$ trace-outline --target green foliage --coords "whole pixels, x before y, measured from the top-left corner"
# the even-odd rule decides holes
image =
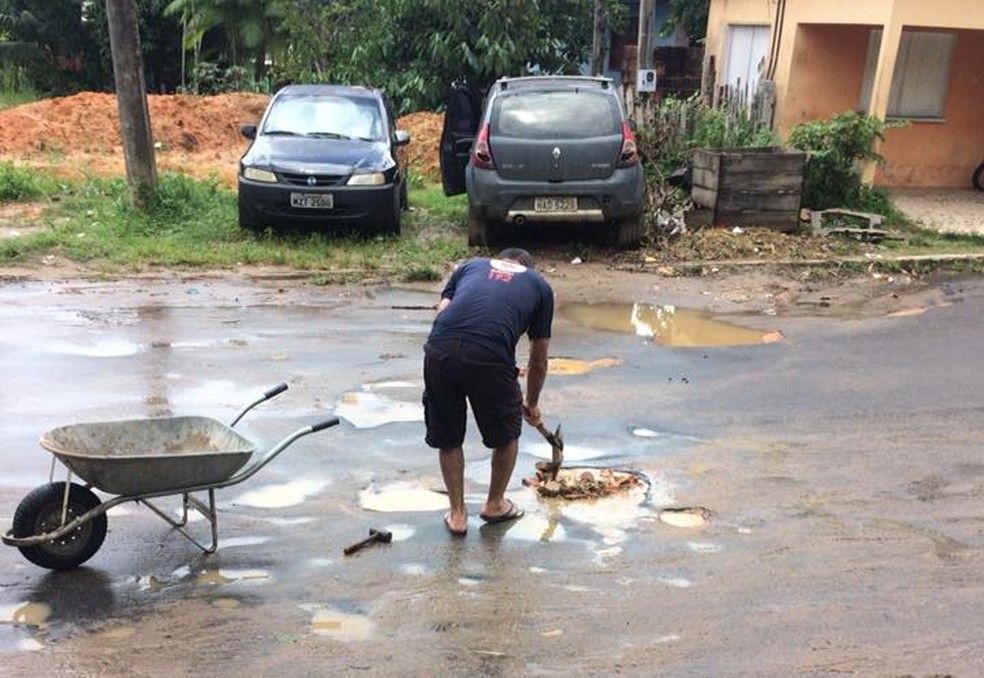
[[[878,206],[879,196],[862,186],[862,166],[867,162],[881,162],[882,158],[874,149],[876,142],[883,139],[885,130],[902,126],[906,123],[888,123],[875,117],[850,111],[834,115],[829,120],[815,120],[795,126],[789,133],[788,143],[791,147],[808,152],[808,158],[803,193],[803,206],[819,210],[837,207],[863,209],[867,206]],[[887,207],[882,203],[880,210],[883,214]]]
[[[39,95],[30,78],[27,69],[10,64],[0,66],[0,110],[31,102],[38,99]]]
[[[373,0],[352,0],[348,2],[320,3],[315,0],[301,0],[290,8],[282,24],[290,36],[291,49],[286,52],[278,70],[278,81],[308,80],[370,85],[385,89],[398,114],[419,110],[436,109],[444,104],[451,82],[463,80],[482,90],[502,75],[519,75],[533,68],[544,72],[575,73],[587,58],[591,43],[593,0],[394,0],[384,3]]]
[[[692,43],[702,42],[706,36],[710,0],[669,0],[669,11],[660,28],[661,35],[670,35],[679,27],[683,27]]]
[[[647,161],[647,165],[660,180],[673,170],[687,165],[691,151],[697,148],[732,148],[765,147],[775,145],[775,137],[766,126],[756,122],[744,110],[732,113],[725,109],[714,108],[701,102],[697,95],[686,99],[668,98],[663,100],[651,115],[647,117],[637,131],[637,138],[642,155]]]
[[[18,166],[10,162],[0,162],[0,202],[27,201],[55,195],[60,189],[59,184],[49,176],[32,169]]]
[[[194,49],[196,63],[202,51],[206,48],[205,59],[221,63],[228,67],[238,67],[251,66],[252,76],[256,81],[262,81],[266,74],[267,55],[285,48],[288,43],[281,25],[292,4],[289,0],[170,0],[162,12],[168,17],[179,17],[184,28],[185,48]],[[219,36],[219,40],[209,43],[205,40],[207,35]],[[303,0],[297,4],[306,5],[311,3]]]

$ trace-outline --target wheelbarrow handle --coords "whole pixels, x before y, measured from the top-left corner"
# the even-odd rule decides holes
[[[234,427],[242,418],[245,414],[258,405],[286,391],[289,386],[285,383],[281,383],[265,391],[262,396],[256,399],[252,402],[241,409],[237,415],[228,423],[229,427]]]
[[[263,399],[267,400],[276,396],[282,393],[288,389],[288,385],[285,383],[280,383],[280,384],[269,389],[263,394]]]
[[[311,425],[311,433],[317,432],[337,425],[341,422],[338,417],[333,417],[333,418]]]

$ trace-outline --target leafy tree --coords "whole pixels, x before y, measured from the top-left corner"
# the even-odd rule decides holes
[[[171,17],[180,17],[185,29],[185,48],[194,48],[197,54],[209,32],[223,36],[216,50],[216,60],[230,66],[239,66],[247,60],[252,62],[254,77],[258,82],[265,76],[267,54],[283,47],[283,34],[278,30],[291,4],[290,0],[171,0],[164,9],[164,15]],[[305,0],[297,4],[312,4]]]
[[[670,0],[669,11],[660,29],[661,34],[667,35],[673,33],[679,26],[683,27],[692,43],[702,42],[706,36],[710,0]]]
[[[182,54],[181,36],[181,25],[177,18],[163,15],[163,11],[170,0],[136,0],[141,49],[147,92],[175,91],[181,82],[180,66]],[[112,87],[111,53],[105,0],[100,0],[88,6],[86,10],[100,57],[100,63],[106,66],[103,79],[107,88]]]
[[[101,67],[91,24],[86,15],[87,5],[81,0],[0,0],[0,15],[5,47],[0,53],[0,62],[29,68],[31,81],[42,89],[59,90],[93,86],[99,84]]]
[[[315,79],[372,85],[385,88],[399,112],[442,106],[452,82],[465,81],[482,90],[500,76],[529,72],[576,73],[590,54],[594,0],[386,0],[359,0],[337,1],[299,0],[289,8],[282,26],[290,33],[292,49],[284,54],[279,73],[282,80]]]

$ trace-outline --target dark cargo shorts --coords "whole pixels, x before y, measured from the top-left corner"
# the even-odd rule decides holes
[[[485,446],[491,448],[500,447],[519,437],[522,426],[522,393],[518,380],[518,370],[514,365],[506,364],[490,350],[474,343],[458,340],[442,340],[424,345],[424,375],[425,389],[423,397],[426,431],[425,443],[434,448],[447,449],[461,446],[465,437],[467,412],[466,401],[470,405]]]

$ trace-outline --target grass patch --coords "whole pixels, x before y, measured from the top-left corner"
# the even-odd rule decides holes
[[[411,191],[411,204],[424,203],[432,206],[407,213],[401,238],[367,240],[352,236],[317,233],[281,235],[254,235],[238,228],[235,193],[214,181],[197,180],[181,174],[163,173],[146,211],[131,208],[125,180],[91,178],[65,187],[38,173],[30,175],[14,167],[12,185],[20,185],[30,176],[41,177],[42,191],[19,191],[16,199],[59,197],[44,214],[45,230],[0,242],[0,264],[29,263],[47,255],[57,255],[107,273],[160,267],[184,269],[226,269],[243,265],[282,266],[309,272],[325,283],[377,276],[406,280],[438,280],[444,273],[444,264],[468,256],[459,206],[438,208],[434,195],[441,190],[430,186]],[[5,170],[0,166],[0,187]]]
[[[160,268],[183,270],[230,270],[242,266],[277,266],[307,272],[312,282],[322,284],[372,280],[437,281],[446,274],[449,264],[482,251],[466,246],[467,199],[463,196],[445,197],[440,186],[413,181],[410,188],[410,211],[404,213],[402,233],[398,238],[363,239],[352,235],[317,233],[281,235],[249,233],[238,227],[235,192],[214,180],[200,180],[178,173],[162,172],[157,189],[145,211],[132,209],[125,180],[93,178],[71,183],[57,182],[50,173],[0,162],[0,202],[44,201],[41,214],[22,235],[0,240],[0,265],[36,266],[46,256],[60,257],[81,264],[97,273],[111,274]],[[848,257],[877,252],[888,257],[925,254],[984,252],[984,237],[938,233],[901,220],[897,231],[905,238],[872,244],[834,236],[820,239],[749,231],[740,236],[723,229],[702,229],[660,246],[618,255],[628,260],[672,263],[729,259],[798,260]],[[566,255],[580,250],[576,240],[565,241]],[[975,265],[953,263],[953,267]]]
[[[55,195],[62,189],[61,185],[46,173],[17,165],[11,162],[0,162],[0,202],[14,202],[34,200]]]

